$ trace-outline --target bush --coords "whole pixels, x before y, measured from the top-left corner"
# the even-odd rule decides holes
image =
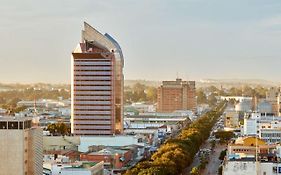
[[[224,150],[222,151],[221,152],[219,158],[219,160],[224,160],[224,159],[226,155],[226,151],[228,150]]]
[[[194,166],[190,172],[190,175],[200,175],[200,173],[199,168],[195,167]]]

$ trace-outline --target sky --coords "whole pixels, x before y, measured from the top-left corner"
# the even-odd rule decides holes
[[[125,59],[124,74],[126,79],[169,80],[179,77],[190,80],[210,79],[263,79],[281,82],[281,0],[275,0],[46,0],[0,0],[0,81],[5,82],[33,83],[37,82],[50,83],[70,83],[70,69],[71,53],[80,40],[84,20],[103,33],[109,33],[118,41],[122,48]]]

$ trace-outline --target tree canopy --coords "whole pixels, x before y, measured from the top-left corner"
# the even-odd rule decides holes
[[[160,175],[168,175],[181,174],[184,169],[192,163],[194,155],[197,153],[201,145],[208,137],[213,126],[217,120],[221,115],[224,109],[225,104],[221,103],[211,111],[205,114],[199,118],[190,125],[182,130],[178,136],[174,138],[168,140],[159,148],[157,152],[153,154],[150,160],[144,161],[139,163],[134,167],[127,171],[125,175],[141,175],[145,174]]]

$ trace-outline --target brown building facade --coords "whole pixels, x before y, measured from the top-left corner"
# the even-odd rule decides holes
[[[72,71],[71,96],[72,102],[71,106],[72,110],[71,127],[73,135],[113,135],[123,133],[123,57],[121,49],[117,42],[108,34],[102,34],[88,24],[84,22],[84,29],[82,32],[82,41],[72,53]]]
[[[172,112],[176,110],[192,110],[194,113],[196,110],[197,101],[196,98],[196,94],[195,81],[182,81],[182,79],[176,79],[176,81],[163,81],[161,86],[158,88],[157,101],[157,112]]]

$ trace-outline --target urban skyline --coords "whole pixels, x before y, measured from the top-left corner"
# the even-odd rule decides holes
[[[27,2],[19,2],[3,1],[1,7],[1,19],[2,23],[0,36],[2,38],[0,68],[1,82],[35,82],[70,83],[70,70],[69,51],[80,37],[79,32],[82,21],[88,21],[99,30],[111,33],[119,42],[124,51],[126,59],[124,71],[125,79],[141,79],[154,80],[175,79],[177,73],[184,79],[219,78],[266,79],[280,82],[278,65],[280,65],[280,33],[281,15],[279,10],[281,3],[273,0],[267,1],[238,1],[226,2],[221,0],[214,2],[203,0],[196,1],[192,0],[171,2],[167,1],[117,1],[90,1],[78,2],[72,1],[67,3],[52,1],[41,3],[31,0]],[[159,66],[155,72],[155,65]],[[50,8],[56,4],[56,8]]]
[[[7,2],[0,0],[4,5],[0,7],[0,16],[4,16],[0,30],[2,41],[0,56],[0,99],[0,158],[4,161],[0,166],[0,175],[122,175],[216,175],[234,175],[241,174],[274,175],[281,174],[281,96],[280,59],[281,4],[273,0],[240,0],[229,2],[222,0],[211,1],[205,0],[169,0],[142,1],[122,0],[118,1],[86,0],[78,2],[71,0],[39,2],[34,0]],[[2,84],[6,80],[20,84]]]

